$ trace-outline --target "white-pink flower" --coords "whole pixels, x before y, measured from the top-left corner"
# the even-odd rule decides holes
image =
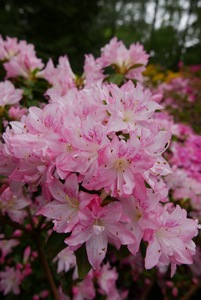
[[[22,192],[22,191],[19,190],[17,193],[13,193],[10,189],[10,187],[8,187],[1,193],[0,198],[0,210],[2,214],[6,214],[7,213],[12,220],[17,222],[22,223],[26,215],[24,208],[31,204],[31,200],[27,198],[26,199]]]
[[[66,272],[68,272],[71,268],[76,267],[76,258],[74,252],[72,251],[67,247],[66,248],[59,252],[57,256],[55,257],[54,262],[57,261],[57,272],[59,273],[63,271]]]
[[[2,294],[6,295],[11,292],[12,293],[16,295],[20,294],[21,275],[21,272],[17,269],[12,268],[14,267],[9,267],[7,266],[5,270],[0,272],[0,290],[4,293]]]
[[[32,44],[27,44],[27,42],[22,40],[22,41],[17,42],[16,38],[12,39],[13,38],[7,38],[2,44],[3,48],[2,55],[0,51],[0,59],[2,58],[1,57],[7,61],[3,63],[3,65],[7,73],[6,76],[8,78],[12,78],[20,76],[27,78],[31,77],[33,71],[38,69],[39,70],[43,68],[43,64],[41,59],[37,58],[36,55],[34,47]]]
[[[176,208],[169,212],[165,207],[163,213],[158,216],[154,215],[147,223],[146,227],[150,226],[145,231],[144,238],[148,243],[145,260],[145,268],[149,269],[155,266],[160,262],[168,266],[171,262],[171,275],[173,276],[176,269],[176,265],[185,264],[192,264],[193,262],[192,257],[195,253],[195,244],[191,239],[196,236],[198,232],[198,225],[197,221],[187,218],[187,214],[186,211],[177,205]]]
[[[16,89],[14,85],[10,81],[6,80],[7,81],[0,82],[0,106],[4,107],[6,105],[12,105],[18,103],[22,99],[23,91],[20,89]]]
[[[113,65],[118,73],[125,75],[127,78],[131,78],[142,81],[142,73],[145,69],[146,63],[147,65],[149,55],[144,51],[143,46],[138,43],[134,44],[131,45],[129,49],[126,48],[122,41],[118,41],[116,37],[114,37],[109,43],[101,49],[101,55],[100,60],[104,67],[111,65]]]
[[[121,221],[122,217],[122,208],[120,203],[114,202],[102,207],[95,202],[92,206],[91,204],[91,210],[87,207],[79,211],[79,223],[75,227],[70,237],[66,238],[65,242],[71,247],[80,247],[86,241],[86,247],[88,258],[90,263],[94,269],[98,269],[100,265],[106,254],[107,250],[108,243],[115,245],[115,247],[119,249],[121,245],[125,245],[133,243],[134,239],[133,235],[126,228]]]

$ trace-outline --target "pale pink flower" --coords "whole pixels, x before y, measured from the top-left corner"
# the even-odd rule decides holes
[[[24,108],[11,106],[8,111],[9,117],[14,120],[20,120],[23,115],[27,114],[28,111],[27,108]]]
[[[3,40],[2,36],[0,36],[0,60],[8,60],[14,56],[18,54],[19,50],[19,45],[17,39],[18,38],[14,38],[6,37],[6,40]]]
[[[145,260],[145,268],[149,269],[157,265],[159,261],[167,266],[171,262],[171,275],[173,276],[176,269],[176,265],[185,264],[192,264],[192,257],[195,253],[195,244],[191,239],[198,234],[198,225],[196,221],[188,218],[186,211],[177,205],[175,209],[170,212],[166,209],[164,209],[164,212],[157,217],[157,215],[153,215],[153,219],[148,221],[147,225],[150,228],[145,230],[144,238],[148,243]]]
[[[22,99],[23,91],[20,89],[16,89],[15,86],[9,81],[7,80],[3,82],[0,82],[0,106],[11,105],[18,103]]]
[[[57,256],[55,257],[54,262],[57,261],[57,272],[59,273],[63,271],[66,272],[68,272],[71,268],[76,267],[76,258],[74,252],[72,251],[67,247],[66,248],[59,252]]]
[[[93,281],[93,277],[94,275],[92,271],[87,274],[87,275],[80,283],[79,281],[75,287],[74,285],[72,290],[73,296],[73,300],[91,300],[95,299],[96,293]]]
[[[41,59],[37,58],[36,55],[34,47],[32,44],[27,44],[27,42],[25,41],[19,41],[18,46],[18,51],[15,55],[11,56],[9,60],[3,64],[4,67],[7,73],[6,77],[8,78],[12,78],[16,77],[21,76],[25,78],[30,78],[32,75],[33,71],[42,69],[43,68],[43,64]]]
[[[8,254],[12,252],[12,248],[17,246],[19,243],[20,242],[16,239],[12,239],[6,240],[8,239],[4,239],[3,240],[4,236],[2,233],[0,236],[1,240],[0,238],[0,245],[1,255],[3,258],[7,256]]]
[[[67,56],[60,56],[58,64],[55,68],[53,62],[50,58],[46,66],[37,76],[45,79],[54,87],[52,87],[46,91],[46,94],[51,96],[53,92],[57,92],[57,97],[66,95],[69,90],[76,87],[75,81],[76,77],[72,70]]]
[[[150,191],[150,189],[146,189],[145,193],[144,194],[144,200],[141,196],[140,198],[142,199],[136,199],[135,197],[131,196],[127,199],[126,200],[122,198],[121,201],[124,214],[129,218],[128,222],[127,222],[126,226],[134,237],[135,239],[133,243],[128,245],[128,248],[131,253],[135,255],[139,250],[140,244],[142,240],[144,233],[144,219],[146,223],[146,221],[152,213],[156,211],[158,208],[159,203],[160,199],[160,194],[156,193],[155,194]]]
[[[99,153],[99,159],[98,157],[99,167],[96,174],[94,174],[94,178],[89,182],[83,183],[83,186],[89,189],[99,189],[104,188],[106,192],[111,193],[112,196],[123,195],[131,195],[135,186],[135,177],[137,174],[141,174],[151,167],[152,167],[154,162],[152,158],[140,149],[140,141],[135,135],[131,133],[129,141],[119,140],[116,135],[112,140],[109,145],[104,148]]]
[[[20,190],[18,193],[15,193],[11,192],[10,188],[8,187],[1,193],[0,198],[0,212],[1,210],[2,214],[6,214],[7,213],[12,220],[17,222],[22,223],[26,215],[26,213],[23,209],[29,205],[31,204],[31,200],[27,198],[26,199]]]
[[[159,104],[152,100],[152,95],[149,90],[144,90],[143,85],[139,84],[135,87],[131,81],[129,81],[120,88],[118,86],[114,85],[109,86],[108,89],[111,96],[108,100],[106,107],[107,111],[111,114],[107,124],[108,132],[115,131],[120,131],[129,132],[135,130],[140,136],[140,129],[148,127],[148,121],[153,115],[156,109],[160,109],[162,108]]]
[[[105,263],[102,267],[96,274],[99,287],[99,291],[102,295],[106,295],[108,296],[114,292],[115,289],[116,291],[116,281],[118,277],[118,276],[117,272],[115,268],[110,268],[110,266],[108,262],[106,265]]]
[[[54,229],[58,232],[70,232],[77,223],[78,223],[79,219],[78,212],[79,214],[79,209],[84,207],[90,203],[97,196],[82,192],[78,192],[78,180],[76,174],[70,174],[66,179],[65,184],[62,184],[59,180],[55,179],[53,181],[49,186],[49,189],[54,199],[41,208],[37,213],[37,215],[41,214],[45,216],[54,220]]]
[[[93,55],[91,54],[87,54],[89,55],[85,55],[84,70],[84,72],[82,76],[84,82],[84,86],[87,87],[94,83],[99,82],[97,81],[102,81],[103,78],[104,80],[105,75],[104,77],[102,69],[102,65],[99,60],[100,59],[95,59]]]
[[[70,237],[66,238],[65,242],[70,246],[80,246],[86,241],[86,248],[89,262],[95,270],[99,267],[106,254],[108,242],[114,245],[119,249],[121,245],[125,245],[133,243],[134,238],[132,234],[128,231],[121,221],[122,215],[122,208],[119,202],[115,202],[111,203],[103,207],[99,206],[96,201],[92,207],[92,211],[87,207],[79,211],[79,223],[75,227]]]
[[[9,267],[7,266],[5,270],[0,272],[0,290],[4,293],[2,294],[6,295],[11,292],[12,293],[16,295],[20,294],[21,275],[21,272],[17,269],[12,268],[14,267]]]
[[[116,37],[114,37],[106,46],[101,49],[101,55],[100,60],[104,67],[111,65],[113,65],[118,73],[125,75],[128,78],[130,78],[138,80],[142,80],[142,73],[145,69],[146,63],[147,65],[149,55],[144,51],[143,46],[138,43],[134,44],[131,45],[129,49],[126,48],[122,41],[118,41]]]
[[[75,170],[84,176],[84,181],[90,181],[91,176],[95,173],[98,167],[98,162],[99,150],[103,148],[103,147],[110,142],[106,134],[106,128],[98,122],[88,117],[84,120],[80,120],[81,124],[73,124],[71,130],[66,130],[68,138],[68,143],[69,147],[67,146],[68,151],[64,150],[62,154],[57,156],[56,161],[57,172],[61,178],[65,178],[68,172],[73,172]]]

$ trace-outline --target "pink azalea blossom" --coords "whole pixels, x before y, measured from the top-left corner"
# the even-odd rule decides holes
[[[99,287],[99,293],[103,295],[106,295],[107,298],[105,299],[117,300],[121,300],[126,299],[127,295],[126,291],[122,292],[117,290],[116,283],[118,276],[117,272],[115,268],[110,268],[110,267],[109,263],[105,264],[104,264],[100,270],[95,272],[96,278],[97,276],[97,280]]]
[[[176,265],[185,264],[192,264],[192,257],[195,253],[195,244],[192,240],[193,237],[197,235],[198,229],[198,225],[196,221],[188,218],[186,211],[177,205],[175,209],[171,212],[165,209],[163,213],[159,217],[155,216],[149,223],[149,229],[146,229],[145,232],[144,239],[148,241],[148,245],[146,253],[145,262],[145,268],[149,269],[158,264],[159,261],[165,265],[171,264],[172,269],[171,274],[173,276],[176,269]]]
[[[19,295],[20,293],[21,276],[21,272],[17,269],[12,268],[14,267],[9,267],[7,266],[5,270],[0,272],[0,290],[4,293],[2,294],[6,295],[11,292],[16,295]]]
[[[18,103],[22,98],[23,91],[20,89],[16,89],[15,86],[9,81],[7,80],[3,82],[0,82],[0,106],[11,105]]]
[[[58,254],[54,260],[55,262],[57,259],[57,271],[58,273],[63,272],[61,271],[67,272],[72,268],[76,266],[76,258],[74,252],[72,251],[67,247],[60,252]]]
[[[91,195],[87,193],[82,192],[78,192],[78,180],[76,174],[72,174],[67,177],[64,185],[56,179],[49,185],[49,189],[54,199],[41,208],[37,213],[38,215],[41,214],[45,216],[54,220],[54,229],[58,232],[70,232],[73,228],[79,221],[79,209],[84,207],[90,203],[97,195]]]
[[[1,35],[0,37],[0,60],[8,60],[14,56],[18,54],[19,50],[19,45],[17,39],[18,38],[14,38],[6,37],[6,38],[4,41]]]
[[[109,99],[106,107],[108,112],[111,114],[107,124],[108,132],[113,131],[120,131],[129,132],[135,130],[140,134],[140,129],[147,126],[148,121],[153,115],[156,109],[160,109],[162,108],[159,104],[152,100],[152,96],[149,90],[144,90],[141,84],[139,84],[135,87],[131,81],[129,81],[120,88],[115,85],[110,85],[109,89],[111,96]]]
[[[21,119],[22,116],[26,114],[28,110],[25,108],[11,106],[8,111],[9,117],[13,120],[17,120],[17,121]]]
[[[93,55],[92,54],[86,55],[85,54],[84,71],[84,72],[82,76],[83,78],[85,87],[91,86],[90,85],[99,82],[97,81],[102,81],[102,79],[104,79],[105,75],[104,77],[102,69],[102,65],[99,60],[100,59],[95,59]]]
[[[43,78],[47,80],[53,87],[49,89],[46,92],[46,94],[51,96],[53,94],[52,93],[56,92],[57,94],[57,98],[60,94],[62,96],[66,94],[69,90],[70,89],[75,88],[75,81],[76,77],[72,70],[67,56],[64,56],[59,58],[59,62],[56,68],[55,68],[52,60],[50,59],[47,64],[45,68],[40,72],[39,72],[38,76]]]
[[[113,244],[119,249],[121,245],[125,245],[133,243],[134,238],[121,222],[122,214],[122,208],[120,203],[114,202],[103,207],[99,206],[96,202],[92,207],[92,211],[87,207],[79,211],[79,223],[75,227],[70,237],[66,238],[65,242],[70,246],[79,246],[86,241],[86,248],[89,262],[95,270],[99,267],[106,254],[108,242]]]
[[[32,44],[27,44],[27,42],[25,41],[19,41],[17,45],[16,43],[16,39],[12,39],[14,40],[8,38],[5,42],[4,49],[6,55],[7,61],[3,65],[7,73],[6,77],[9,78],[15,78],[13,77],[21,76],[25,78],[29,78],[32,76],[32,72],[37,69],[41,69],[43,68],[43,64],[41,59],[37,58],[36,55],[34,47]],[[7,51],[7,47],[8,45],[8,49]]]
[[[131,78],[139,80],[142,80],[142,73],[145,69],[146,63],[147,65],[149,55],[144,51],[143,46],[137,43],[138,44],[132,44],[129,49],[126,48],[122,41],[118,41],[116,37],[114,37],[106,46],[101,49],[101,56],[100,60],[104,67],[111,65],[113,65],[114,66],[118,73],[126,75],[127,78]]]
[[[135,176],[144,172],[153,165],[153,159],[140,149],[140,142],[138,138],[133,134],[132,134],[127,142],[120,140],[115,136],[112,140],[109,145],[104,148],[99,154],[99,168],[97,174],[94,174],[94,178],[89,182],[83,183],[84,187],[91,189],[100,189],[103,187],[105,188],[106,192],[111,193],[112,196],[123,195],[131,195],[135,186]]]
[[[1,259],[5,257],[10,253],[12,252],[12,248],[18,245],[19,243],[20,242],[16,239],[12,239],[6,240],[8,239],[4,239],[3,240],[4,236],[2,233],[0,236],[1,239],[0,240]]]
[[[93,272],[89,272],[86,277],[85,277],[83,281],[79,282],[76,286],[73,286],[73,291],[72,289],[73,295],[73,300],[83,300],[88,299],[86,300],[91,300],[95,299],[96,294],[94,285],[93,280]]]
[[[17,222],[22,223],[25,217],[26,217],[26,213],[23,209],[29,205],[31,204],[31,200],[24,197],[24,196],[20,190],[18,193],[13,193],[8,186],[1,194],[0,197],[0,210],[2,214],[6,214],[7,213],[12,220]]]

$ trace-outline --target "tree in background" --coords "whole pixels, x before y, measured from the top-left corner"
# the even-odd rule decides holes
[[[61,55],[67,54],[70,58],[74,69],[81,72],[78,66],[82,65],[84,58],[84,54],[91,52],[97,55],[100,48],[114,36],[124,41],[126,45],[137,41],[144,44],[146,50],[151,53],[151,62],[160,64],[168,68],[176,68],[179,61],[182,60],[186,63],[191,64],[195,64],[200,62],[201,40],[201,0],[132,0],[96,0],[92,1],[88,0],[73,0],[65,1],[59,0],[56,2],[45,0],[38,1],[24,0],[2,0],[0,4],[0,33],[4,36],[15,36],[21,39],[25,39],[35,44],[38,54],[44,59],[51,57],[55,60]]]

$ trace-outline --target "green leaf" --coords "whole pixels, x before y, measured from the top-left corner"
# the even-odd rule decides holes
[[[111,83],[116,83],[114,84],[120,85],[122,82],[124,78],[124,75],[120,74],[112,74],[106,78],[105,77],[105,81],[107,81]]]
[[[145,258],[146,254],[146,245],[144,241],[142,241],[140,245],[140,252],[143,258]]]
[[[52,259],[61,251],[66,247],[66,243],[65,245],[64,240],[67,236],[67,234],[62,233],[58,233],[54,231],[53,231],[49,238],[47,242],[47,250],[48,256]]]
[[[129,256],[131,254],[129,250],[128,251],[127,246],[121,246],[121,247],[118,251],[115,247],[113,250],[114,255],[115,253],[116,258],[120,260],[125,258]]]
[[[75,252],[77,262],[78,270],[78,275],[80,279],[84,279],[88,273],[91,269],[91,265],[89,264],[87,255],[85,245],[83,245],[76,251]]]
[[[111,65],[104,68],[104,74],[107,75],[111,75],[116,73],[115,68],[115,66],[113,65]]]
[[[5,239],[10,239],[12,237],[13,231],[13,227],[9,225],[5,225],[4,229],[4,233]]]

